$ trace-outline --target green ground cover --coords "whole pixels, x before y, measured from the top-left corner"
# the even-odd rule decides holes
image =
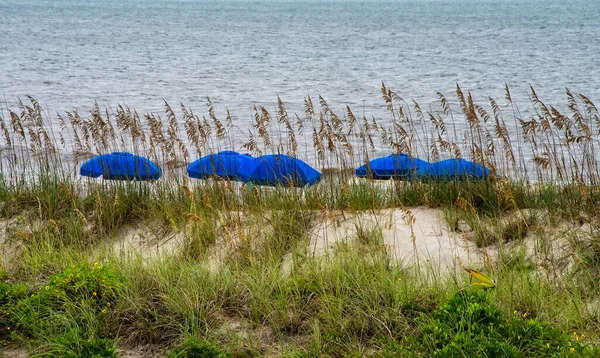
[[[499,182],[401,183],[383,188],[370,182],[304,189],[244,187],[234,201],[230,182],[176,188],[144,183],[120,183],[79,192],[72,183],[46,178],[34,186],[1,190],[3,222],[8,224],[5,244],[20,243],[16,250],[3,260],[0,326],[2,343],[27,347],[32,354],[43,356],[118,356],[119,348],[148,344],[159,346],[170,356],[467,356],[595,356],[600,320],[597,283],[600,276],[594,187],[585,187],[586,195],[575,197],[583,188],[529,186]],[[339,246],[333,254],[313,258],[306,251],[310,226],[328,212],[354,212],[412,205],[436,206],[444,209],[448,225],[463,220],[476,227],[478,221],[484,231],[473,230],[482,246],[516,242],[478,269],[495,279],[498,286],[481,293],[469,288],[469,275],[464,272],[440,273],[426,266],[405,265],[390,256],[377,230],[361,231],[359,239]],[[587,223],[590,237],[569,237],[578,264],[559,272],[558,268],[542,269],[520,248],[539,227],[536,216],[524,214],[531,209],[543,210],[556,225]],[[176,254],[149,258],[137,253],[117,254],[104,244],[118,239],[120,227],[142,221],[152,222],[158,230],[186,232],[185,244]],[[234,250],[228,251],[217,268],[210,264],[213,246],[222,238],[221,228],[247,233]],[[268,218],[268,237],[252,237],[252,221],[240,220],[240,212]],[[525,218],[512,222],[513,227],[491,225],[516,212]],[[284,264],[284,255],[291,255],[291,264]],[[338,190],[349,200],[338,200]],[[544,231],[535,240],[541,246]]]

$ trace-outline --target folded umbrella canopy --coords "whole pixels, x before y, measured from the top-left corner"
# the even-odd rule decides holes
[[[241,180],[261,185],[269,185],[273,186],[280,185],[292,185],[298,187],[316,184],[322,177],[321,173],[316,170],[306,163],[299,159],[290,156],[278,154],[269,154],[254,159],[253,164],[242,168],[239,173]]]
[[[240,180],[238,173],[242,168],[249,165],[253,165],[254,158],[246,154],[240,154],[234,151],[223,151],[218,153],[205,156],[193,162],[187,167],[188,175],[193,178],[204,179],[212,177],[219,177],[232,180]]]
[[[83,163],[80,169],[80,175],[96,178],[102,175],[104,179],[111,180],[154,180],[159,179],[162,175],[162,169],[148,159],[128,152],[112,152],[114,153],[97,156]]]
[[[409,178],[413,176],[418,169],[426,167],[430,164],[429,163],[420,159],[412,157],[406,154],[393,154],[388,156],[375,159],[355,170],[356,176],[361,177],[371,177],[374,179],[389,179],[393,177],[400,178]]]
[[[432,163],[416,171],[418,176],[425,179],[427,178],[437,180],[448,180],[465,179],[469,178],[474,179],[483,179],[489,176],[493,176],[493,173],[482,165],[466,160],[459,158],[455,158]]]

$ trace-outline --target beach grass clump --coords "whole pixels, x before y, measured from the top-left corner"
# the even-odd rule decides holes
[[[241,351],[251,348],[266,354],[270,346],[289,337],[302,341],[317,339],[318,332],[327,332],[327,337],[321,337],[323,352],[350,352],[357,346],[371,344],[380,336],[386,336],[393,332],[404,332],[409,329],[410,317],[415,317],[418,311],[431,309],[435,303],[426,299],[419,303],[421,294],[400,278],[405,272],[394,267],[389,259],[384,259],[382,255],[363,255],[351,248],[334,257],[330,265],[329,260],[299,259],[286,270],[279,261],[263,260],[244,265],[230,264],[215,272],[204,263],[192,260],[167,260],[149,263],[134,260],[122,262],[120,270],[127,277],[118,294],[120,298],[110,316],[111,324],[117,327],[123,344],[171,344],[187,334],[213,342],[232,351]],[[252,348],[252,342],[259,345]]]
[[[66,356],[111,357],[116,356],[116,343],[114,334],[104,326],[104,314],[116,305],[118,299],[115,293],[121,283],[109,266],[102,266],[96,263],[91,267],[86,263],[69,267],[59,274],[49,277],[47,284],[30,289],[25,286],[4,284],[9,302],[6,303],[6,311],[2,313],[6,318],[6,328],[11,330],[11,341],[35,343],[37,355],[51,357]]]
[[[38,357],[58,358],[60,357],[77,358],[94,358],[98,357],[109,358],[119,358],[117,345],[115,341],[107,338],[96,338],[86,339],[84,335],[78,329],[73,329],[61,334],[50,343],[40,348],[38,353],[34,355]]]
[[[26,285],[17,283],[13,284],[6,281],[6,272],[0,270],[0,342],[3,346],[13,340],[16,326],[16,322],[12,316],[11,311],[17,304],[19,302],[29,296],[29,289]]]
[[[591,357],[599,354],[598,350],[583,343],[575,331],[571,334],[538,319],[532,318],[515,310],[512,315],[507,315],[492,303],[484,292],[472,291],[459,291],[432,313],[420,316],[417,320],[419,331],[415,336],[410,337],[401,344],[395,343],[386,348],[384,357],[409,356],[454,357],[472,355],[476,356],[519,357],[539,357],[558,356]]]

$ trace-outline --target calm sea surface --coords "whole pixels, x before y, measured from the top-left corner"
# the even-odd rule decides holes
[[[476,100],[484,100],[490,95],[502,101],[504,82],[511,86],[513,95],[526,103],[529,83],[546,103],[565,104],[564,87],[586,95],[599,104],[600,99],[600,6],[597,1],[490,0],[372,1],[227,1],[105,0],[101,1],[53,0],[0,0],[0,101],[4,108],[27,94],[35,96],[51,114],[74,108],[87,112],[96,99],[101,106],[115,107],[117,103],[124,103],[142,112],[163,110],[163,99],[175,105],[182,102],[198,112],[205,111],[205,97],[210,96],[220,114],[229,108],[241,126],[250,121],[253,104],[261,104],[273,109],[278,95],[288,104],[290,112],[301,112],[303,97],[321,95],[339,112],[346,103],[358,114],[382,116],[385,108],[379,91],[382,80],[406,98],[414,98],[425,107],[436,100],[435,90],[451,96],[457,82],[465,89],[472,90]]]

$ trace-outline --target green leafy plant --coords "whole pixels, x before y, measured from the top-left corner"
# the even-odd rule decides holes
[[[17,304],[21,300],[29,296],[29,290],[27,286],[22,284],[12,284],[0,281],[0,346],[11,340],[11,337],[15,331],[15,323],[11,315],[11,311]],[[6,274],[4,271],[0,271],[0,277],[2,281],[6,278]]]
[[[38,357],[75,358],[118,358],[116,342],[112,340],[104,338],[93,338],[87,339],[82,337],[77,331],[71,330],[56,337],[52,343],[45,346],[43,352],[34,355]]]
[[[102,266],[97,263],[90,266],[86,262],[68,268],[62,272],[50,278],[48,283],[39,287],[30,295],[26,297],[21,296],[19,301],[13,304],[9,311],[10,318],[14,323],[15,329],[21,337],[36,340],[42,343],[47,342],[55,343],[65,331],[75,331],[80,332],[82,342],[89,339],[84,337],[99,337],[100,323],[104,314],[114,307],[117,299],[116,289],[122,284],[109,266]]]
[[[91,267],[86,263],[75,265],[50,278],[49,283],[41,289],[39,294],[46,297],[50,300],[60,301],[65,300],[76,302],[85,301],[89,301],[99,309],[103,309],[108,306],[115,303],[116,297],[116,289],[121,283],[117,276],[112,271],[110,266],[103,266],[96,262]]]
[[[387,351],[388,357],[406,348],[410,351],[423,353],[428,356],[437,357],[475,356],[494,357],[519,357],[528,356],[532,357],[571,356],[593,357],[600,354],[600,350],[584,345],[577,334],[569,335],[559,329],[537,319],[528,319],[526,314],[516,313],[508,318],[489,300],[485,293],[473,291],[461,291],[452,297],[442,306],[430,314],[421,316],[417,319],[419,334],[406,341],[405,348],[401,348],[397,345]]]

